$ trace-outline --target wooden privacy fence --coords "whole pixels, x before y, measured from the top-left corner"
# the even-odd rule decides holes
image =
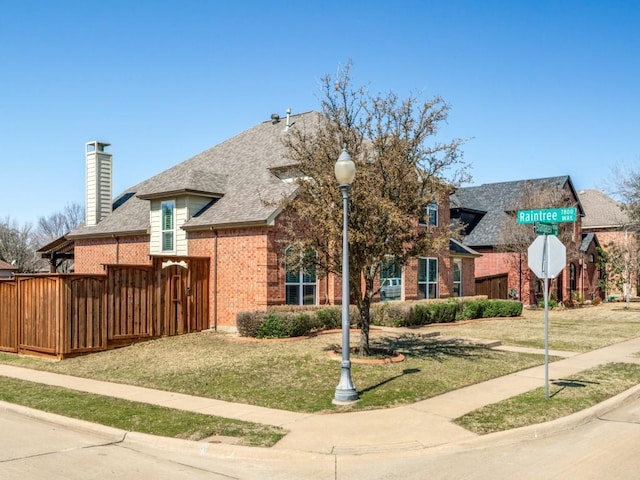
[[[475,291],[476,295],[485,295],[490,299],[507,299],[508,291],[508,274],[500,274],[496,275],[476,278],[475,285]]]
[[[193,332],[205,329],[208,325],[208,259],[185,258],[177,261],[154,260],[153,267],[112,265],[106,266],[106,275],[19,275],[13,281],[0,281],[0,351],[61,357],[100,351],[149,338]]]

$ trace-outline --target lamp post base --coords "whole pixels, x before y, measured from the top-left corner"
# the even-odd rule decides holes
[[[336,389],[332,403],[338,405],[343,405],[355,403],[358,399],[358,394],[352,382],[350,372],[350,361],[343,361],[342,364],[340,381]]]

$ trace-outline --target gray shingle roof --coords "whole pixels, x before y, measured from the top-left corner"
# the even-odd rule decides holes
[[[582,241],[579,250],[584,253],[588,252],[589,247],[592,242],[595,242],[596,247],[600,246],[599,245],[597,238],[593,232],[589,232],[591,233],[583,233],[582,236]]]
[[[95,226],[82,226],[67,237],[76,238],[85,236],[130,235],[149,232],[149,198],[169,197],[183,193],[196,194],[220,199],[181,226],[187,230],[213,227],[222,228],[237,225],[266,225],[278,212],[277,202],[284,196],[292,195],[296,184],[282,182],[269,169],[290,165],[282,139],[285,134],[285,122],[273,123],[267,120],[183,162],[128,189],[115,199],[114,204],[122,204]],[[320,119],[317,111],[291,116],[292,128],[310,128]]]
[[[585,212],[585,216],[582,221],[582,225],[583,229],[596,228],[618,228],[630,223],[629,217],[621,208],[617,202],[605,194],[597,190],[583,190],[578,193],[580,200]]]
[[[531,184],[543,186],[551,186],[564,187],[567,182],[573,191],[573,186],[569,176],[560,176],[537,179],[495,183],[458,189],[450,198],[453,219],[460,211],[476,211],[476,218],[480,217],[478,223],[465,237],[463,243],[467,246],[473,247],[492,246],[501,244],[504,229],[514,220],[508,213],[519,210],[521,196],[526,184]]]

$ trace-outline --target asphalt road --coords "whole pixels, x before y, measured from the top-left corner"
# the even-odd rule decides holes
[[[587,424],[547,437],[524,441],[494,442],[490,436],[472,448],[461,448],[454,445],[442,448],[351,456],[337,456],[215,445],[204,449],[192,444],[183,448],[183,442],[155,442],[132,436],[124,440],[120,432],[97,433],[8,411],[0,411],[0,476],[1,480],[62,479],[244,479],[405,479],[409,480],[468,479],[537,479],[640,479],[640,398]]]

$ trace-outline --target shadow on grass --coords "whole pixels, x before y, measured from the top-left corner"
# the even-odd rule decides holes
[[[583,388],[587,386],[587,384],[599,385],[601,383],[599,382],[583,380],[563,379],[557,379],[559,380],[550,381],[552,385],[560,387],[559,389],[550,395],[551,398],[559,394],[568,388]]]
[[[399,374],[388,378],[374,385],[365,388],[358,391],[360,394],[368,392],[380,387],[392,381],[402,377],[409,374],[419,373],[422,370],[415,368],[411,368],[409,369],[405,369]]]
[[[484,357],[488,355],[489,350],[481,346],[471,344],[460,339],[441,339],[413,334],[404,334],[400,336],[376,338],[372,343],[372,347],[400,352],[407,356],[417,358],[427,358],[441,361],[448,357]]]

